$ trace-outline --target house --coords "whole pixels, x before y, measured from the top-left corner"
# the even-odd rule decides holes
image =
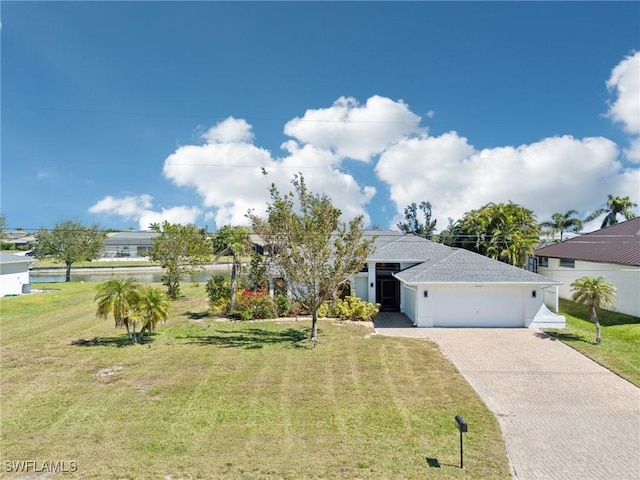
[[[23,293],[27,293],[30,291],[29,268],[29,264],[36,260],[29,257],[16,255],[0,252],[0,296],[13,295],[17,295]]]
[[[150,231],[126,231],[124,232],[117,232],[109,233],[105,240],[103,252],[101,254],[101,259],[114,259],[119,260],[147,258],[150,255],[153,244],[153,240],[159,233]]]
[[[560,282],[559,297],[570,300],[572,294],[570,285],[574,280],[586,276],[596,277],[601,276],[616,287],[617,291],[612,310],[635,316],[640,318],[640,216],[639,217],[561,242],[540,248],[535,251],[538,273]]]
[[[463,249],[453,248],[415,236],[392,231],[367,231],[365,235],[370,236],[375,235],[374,250],[367,260],[366,266],[350,279],[351,291],[361,299],[380,304],[382,311],[397,311],[405,313],[417,327],[527,327],[564,328],[565,318],[550,311],[545,304],[545,299],[552,311],[557,311],[557,289],[559,282],[542,276]]]

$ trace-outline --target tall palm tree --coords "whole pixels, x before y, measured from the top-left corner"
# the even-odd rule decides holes
[[[116,328],[125,326],[127,330],[127,334],[130,340],[132,339],[130,328],[130,318],[134,313],[139,300],[140,292],[140,288],[138,282],[133,279],[114,278],[101,283],[98,287],[98,291],[94,298],[94,303],[97,302],[97,307],[96,316],[99,318],[107,318],[109,314],[113,315]]]
[[[607,208],[602,208],[597,210],[585,218],[585,222],[591,221],[603,214],[607,214],[606,215],[600,228],[604,228],[618,223],[618,215],[622,215],[627,220],[637,217],[635,213],[631,211],[632,208],[637,206],[637,204],[631,201],[630,196],[623,197],[608,195]]]
[[[573,217],[579,213],[576,210],[572,209],[564,213],[553,213],[550,221],[541,222],[540,226],[551,230],[554,238],[556,233],[560,233],[560,241],[563,241],[563,233],[566,231],[576,232],[576,233],[581,231],[584,223],[578,218]]]
[[[616,294],[616,288],[612,284],[608,283],[604,277],[582,277],[571,283],[572,296],[572,300],[585,305],[588,307],[591,321],[595,324],[596,332],[595,345],[601,344],[601,331],[596,309],[608,307],[612,306],[614,298]]]
[[[156,326],[159,322],[167,319],[171,305],[171,301],[166,293],[157,288],[151,287],[146,287],[141,290],[135,310],[137,319],[141,322],[140,339],[141,341],[145,331],[155,331]],[[135,336],[135,326],[134,328],[134,338]]]
[[[232,255],[231,285],[231,296],[228,310],[233,311],[235,303],[237,278],[242,273],[242,257],[252,254],[253,246],[250,240],[250,231],[247,227],[241,226],[237,226],[225,225],[216,233],[213,240],[215,257],[214,262],[224,255]]]

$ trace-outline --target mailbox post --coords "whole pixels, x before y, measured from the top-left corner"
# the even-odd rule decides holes
[[[460,433],[460,468],[462,469],[464,468],[463,457],[463,433],[466,433],[468,430],[468,425],[460,415],[455,415],[455,419],[458,429]]]

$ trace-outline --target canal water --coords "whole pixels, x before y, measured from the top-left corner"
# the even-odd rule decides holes
[[[72,269],[71,274],[71,282],[101,282],[113,278],[132,278],[142,283],[161,282],[161,278],[163,274],[162,269],[151,269],[144,267],[116,267],[112,268],[107,267],[103,268],[96,268]],[[60,283],[65,282],[65,269],[50,269],[42,270],[32,269],[30,272],[30,283]],[[218,268],[212,269],[207,269],[196,273],[193,279],[187,278],[183,281],[194,281],[200,283],[206,283],[212,275],[230,275],[230,267],[220,266]]]

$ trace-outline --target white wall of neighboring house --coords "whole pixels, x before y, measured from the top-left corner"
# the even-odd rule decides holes
[[[29,284],[29,271],[28,269],[29,261],[19,262],[3,263],[0,267],[0,296],[11,295],[17,295],[23,293],[23,285]]]
[[[572,299],[571,283],[577,279],[585,276],[596,277],[601,276],[616,287],[617,293],[611,310],[635,316],[640,317],[640,267],[635,266],[575,260],[573,268],[560,266],[560,259],[548,257],[548,266],[538,266],[538,273],[563,283],[559,288],[559,297],[566,299]]]

